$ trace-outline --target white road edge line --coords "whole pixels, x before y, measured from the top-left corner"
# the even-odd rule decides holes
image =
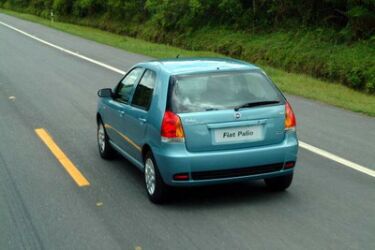
[[[323,150],[311,145],[301,141],[298,142],[300,147],[323,157],[331,160],[350,168],[373,177],[375,177],[375,171],[335,155],[327,151]],[[89,62],[105,68],[117,73],[124,75],[126,72],[109,65],[90,58],[71,51],[46,41],[28,33],[14,27],[5,23],[0,21],[0,24],[9,28],[26,36],[46,45],[52,47],[70,55],[75,56]]]
[[[0,21],[0,24],[9,28],[26,36],[37,41],[46,45],[54,48],[66,53],[70,55],[72,55],[84,60],[92,63],[110,70],[117,73],[124,75],[126,72],[106,64],[90,58],[71,51],[54,44],[48,42],[35,36],[23,31],[5,23]]]
[[[314,153],[331,160],[358,171],[373,177],[375,177],[375,171],[343,158],[335,155],[327,151],[323,150],[311,145],[301,141],[299,141],[299,146],[302,148]]]

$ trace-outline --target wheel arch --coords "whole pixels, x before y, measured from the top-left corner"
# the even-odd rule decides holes
[[[145,160],[146,155],[148,152],[152,152],[150,153],[153,154],[152,150],[149,144],[144,144],[142,148],[141,154],[142,152],[142,158],[144,162]]]
[[[98,125],[101,120],[102,122],[102,118],[100,113],[98,112],[96,115],[96,121]]]

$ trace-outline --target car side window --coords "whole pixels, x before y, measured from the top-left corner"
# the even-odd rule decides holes
[[[134,86],[143,73],[144,69],[140,68],[135,68],[124,77],[119,84],[116,89],[115,94],[116,98],[115,99],[121,102],[128,103],[131,94]]]
[[[149,109],[151,104],[153,93],[154,87],[155,89],[156,74],[154,71],[150,70],[146,70],[142,77],[142,78],[136,88],[132,101],[132,105],[147,110]]]

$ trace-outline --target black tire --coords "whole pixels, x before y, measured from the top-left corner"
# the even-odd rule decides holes
[[[286,175],[270,178],[264,179],[265,183],[266,183],[267,187],[274,191],[283,191],[287,189],[291,184],[293,179],[293,173],[291,174]]]
[[[161,204],[167,201],[168,198],[170,193],[170,187],[165,184],[161,176],[157,165],[151,152],[149,152],[151,151],[147,152],[144,158],[144,177],[145,187],[148,197],[150,201],[156,204]],[[150,190],[150,184],[148,184],[148,170],[149,172],[152,167],[154,171],[153,177],[154,175],[154,183],[155,185],[153,190]],[[150,166],[150,163],[152,163],[152,166]]]
[[[100,156],[104,159],[113,159],[114,155],[115,155],[115,151],[112,147],[109,142],[109,139],[103,123],[100,119],[98,122],[97,129],[97,138],[98,148]],[[101,141],[104,142],[104,145],[101,145]]]

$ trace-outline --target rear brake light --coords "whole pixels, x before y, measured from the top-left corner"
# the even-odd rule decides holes
[[[292,109],[290,104],[287,102],[286,101],[285,108],[285,129],[288,130],[294,130],[296,126],[296,118],[294,113]]]
[[[170,111],[166,111],[164,115],[161,127],[161,134],[163,141],[168,141],[166,142],[175,141],[180,142],[184,140],[184,133],[180,118],[179,116],[174,113]]]

